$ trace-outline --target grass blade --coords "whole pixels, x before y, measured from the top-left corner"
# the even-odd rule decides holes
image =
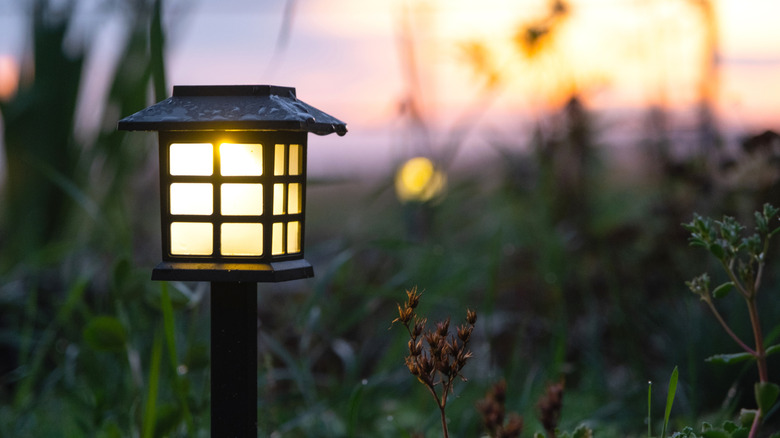
[[[145,406],[142,433],[142,438],[153,438],[156,421],[156,403],[159,385],[160,373],[160,368],[162,356],[162,339],[158,330],[155,334],[150,365],[149,380],[149,387]]]
[[[678,367],[675,367],[670,378],[667,395],[667,398],[665,410],[663,427],[661,437],[665,437],[668,425],[670,415],[674,399],[675,398],[678,380]]]
[[[648,438],[652,438],[651,426],[652,422],[651,411],[651,403],[652,385],[652,381],[648,381],[648,398],[647,403],[648,407],[647,422],[647,430],[648,430],[647,434]]]

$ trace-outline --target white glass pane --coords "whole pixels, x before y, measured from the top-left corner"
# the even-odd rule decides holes
[[[207,176],[213,174],[213,146],[209,143],[174,143],[170,145],[169,154],[169,165],[170,175],[194,175]]]
[[[206,183],[172,183],[170,186],[170,214],[212,215],[213,209],[213,195],[212,184]]]
[[[274,223],[272,227],[272,255],[280,255],[285,253],[284,242],[284,230],[283,223]]]
[[[300,145],[296,144],[291,144],[289,147],[289,175],[300,175],[302,171],[302,157],[300,153]]]
[[[280,176],[285,174],[285,144],[275,144],[274,165],[274,175]]]
[[[219,148],[220,156],[220,173],[224,176],[259,176],[263,174],[262,159],[262,145],[258,144],[244,144],[222,143]]]
[[[291,183],[288,187],[288,203],[287,214],[296,214],[301,213],[302,208],[301,183]]]
[[[299,221],[295,221],[287,223],[287,253],[296,253],[301,251],[301,226]]]
[[[261,256],[263,252],[263,225],[252,223],[226,223],[221,225],[221,254],[227,256]]]
[[[171,255],[211,255],[213,251],[213,226],[209,223],[172,222],[170,227],[171,235]]]
[[[262,184],[238,183],[227,183],[221,185],[221,213],[224,215],[262,215],[263,209],[263,199]]]
[[[278,183],[274,184],[273,197],[273,214],[278,215],[285,214],[285,206],[284,199],[285,185]]]

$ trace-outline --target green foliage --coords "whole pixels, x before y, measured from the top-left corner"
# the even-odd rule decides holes
[[[571,432],[565,431],[557,431],[555,436],[559,438],[593,438],[594,434],[593,430],[586,425],[583,424],[578,426]],[[533,438],[545,438],[545,435],[541,433],[535,433]]]
[[[758,368],[759,380],[754,387],[755,398],[758,408],[751,419],[750,436],[755,437],[760,422],[773,407],[777,400],[780,387],[768,381],[767,356],[778,350],[777,346],[766,347],[758,312],[757,297],[767,259],[770,239],[780,230],[780,226],[774,226],[779,209],[765,203],[763,210],[755,212],[756,233],[743,237],[744,227],[736,219],[727,216],[721,221],[714,221],[695,214],[693,220],[684,226],[691,234],[690,241],[693,246],[704,247],[719,260],[730,281],[722,284],[710,293],[710,278],[706,273],[686,283],[691,291],[700,297],[709,307],[720,324],[744,352],[733,354],[721,354],[709,357],[708,362],[722,364],[731,364],[747,361],[755,361]],[[733,287],[746,302],[756,347],[750,347],[738,337],[716,308],[711,298],[724,298]],[[723,433],[707,431],[712,436]]]
[[[673,371],[669,381],[667,394],[666,405],[664,413],[664,418],[662,432],[660,436],[665,437],[674,400],[676,395],[678,379],[679,372],[676,366]]]
[[[648,376],[664,378],[672,364],[681,363],[675,416],[696,420],[705,415],[731,415],[721,407],[722,393],[735,383],[709,366],[698,366],[700,359],[723,349],[698,310],[673,294],[693,260],[680,252],[682,212],[750,203],[743,192],[720,192],[707,196],[699,184],[722,189],[702,168],[700,156],[681,164],[661,156],[663,169],[638,183],[624,181],[600,161],[596,123],[577,98],[539,122],[531,140],[513,138],[492,144],[502,158],[476,166],[474,174],[449,174],[449,193],[435,204],[400,207],[391,192],[390,177],[373,186],[362,181],[311,181],[307,198],[307,254],[318,270],[316,279],[262,289],[260,296],[259,436],[437,436],[441,429],[439,413],[429,411],[429,397],[397,362],[405,353],[386,326],[398,290],[419,283],[430,291],[421,310],[435,319],[460,311],[464,302],[479,303],[481,324],[471,344],[478,355],[463,372],[470,384],[456,385],[447,414],[453,436],[478,436],[477,397],[500,375],[508,381],[507,407],[527,417],[529,430],[539,430],[533,401],[548,382],[566,378],[568,403],[561,412],[561,436],[624,436],[636,432],[637,419],[644,415],[643,383]],[[166,94],[162,0],[121,1],[129,38],[116,43],[118,62],[106,96],[104,118],[95,132],[76,132],[73,122],[78,94],[83,93],[81,71],[90,47],[65,47],[63,37],[73,22],[67,6],[47,20],[33,20],[34,78],[12,101],[2,103],[8,173],[0,215],[0,436],[207,436],[209,428],[208,314],[203,285],[149,282],[147,267],[157,260],[157,205],[148,197],[158,189],[143,178],[156,155],[141,138],[115,131],[116,116],[130,114],[148,105],[149,89],[158,101]],[[766,260],[763,243],[777,233],[777,211],[766,207],[756,218],[756,234],[747,236],[736,221],[694,217],[694,245],[703,247],[720,263],[733,264],[734,279],[714,275],[694,280],[700,298],[723,305],[743,294]],[[728,423],[701,433],[737,435],[757,417],[745,411],[745,423]],[[748,352],[715,356],[713,362],[733,363],[755,357]],[[774,390],[768,386],[755,391],[761,404],[770,406]],[[767,275],[764,288],[776,287],[777,279]],[[43,11],[57,2],[37,1]]]
[[[749,423],[741,422],[737,424],[731,421],[724,421],[720,427],[715,427],[708,423],[703,423],[699,432],[690,427],[685,427],[680,431],[673,434],[671,438],[747,438],[750,432]],[[774,437],[778,434],[773,434],[772,437]]]
[[[133,197],[140,196],[137,180],[150,156],[148,148],[125,144],[125,134],[115,131],[116,113],[129,114],[147,105],[147,91],[152,81],[164,95],[163,58],[146,56],[148,50],[162,55],[161,0],[135,0],[123,3],[121,15],[129,31],[129,39],[115,41],[120,60],[106,96],[104,118],[94,132],[77,131],[74,118],[79,95],[84,92],[82,67],[93,46],[65,36],[74,25],[76,3],[35,0],[30,7],[31,52],[25,70],[35,72],[10,100],[0,102],[7,172],[0,196],[0,312],[7,317],[0,318],[0,436],[197,436],[208,428],[207,337],[202,317],[194,318],[201,296],[179,284],[173,294],[148,280],[148,272],[137,267],[146,254],[138,253],[137,242],[148,240],[148,226],[133,221],[145,221],[148,199],[137,205]],[[119,13],[108,6],[98,13]],[[164,321],[164,331],[157,327],[159,318]]]
[[[127,336],[124,328],[121,323],[117,318],[110,316],[103,315],[94,317],[88,322],[83,331],[83,336],[86,343],[92,348],[98,351],[109,351],[120,352],[124,350],[126,346]]]
[[[772,408],[777,400],[780,393],[780,386],[770,382],[757,382],[754,391],[759,412],[766,413]]]

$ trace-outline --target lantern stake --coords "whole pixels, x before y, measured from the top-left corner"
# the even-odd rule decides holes
[[[211,282],[211,437],[241,437],[256,436],[257,430],[257,284],[252,282]]]

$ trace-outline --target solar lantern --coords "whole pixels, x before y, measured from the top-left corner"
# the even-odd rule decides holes
[[[153,271],[153,280],[208,281],[283,281],[314,276],[312,267],[304,258],[307,133],[345,135],[346,124],[297,99],[294,87],[265,86],[175,86],[171,97],[119,121],[119,130],[158,131],[159,143],[162,261]]]
[[[118,130],[158,131],[159,157],[162,260],[153,270],[151,279],[169,281],[211,281],[211,436],[257,436],[257,283],[285,281],[313,277],[313,267],[304,259],[307,144],[308,133],[344,135],[347,131],[345,123],[297,99],[295,88],[265,85],[240,85],[236,86],[175,86],[171,97],[119,121]]]

